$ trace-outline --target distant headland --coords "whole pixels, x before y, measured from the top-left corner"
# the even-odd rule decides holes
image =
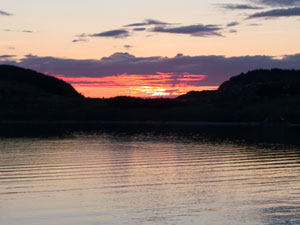
[[[106,99],[86,98],[79,93],[69,84],[59,79],[30,70],[8,65],[0,65],[0,121],[154,121],[170,122],[175,121],[188,122],[245,123],[287,123],[300,124],[300,70],[284,70],[280,69],[264,70],[255,70],[232,77],[221,85],[218,90],[212,91],[190,92],[173,99],[147,99],[123,96]]]

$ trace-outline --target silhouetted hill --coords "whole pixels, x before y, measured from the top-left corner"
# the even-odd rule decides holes
[[[85,98],[77,92],[71,85],[59,79],[39,73],[34,71],[13,66],[0,65],[0,119],[35,119],[68,118],[68,116],[64,116],[64,114],[72,114],[77,105],[78,107]]]
[[[272,99],[284,96],[293,96],[300,94],[300,70],[289,70],[273,69],[271,70],[257,70],[251,71],[247,73],[243,73],[237,76],[232,77],[227,81],[220,85],[219,89],[215,91],[203,91],[199,92],[193,91],[186,94],[178,97],[178,99],[183,99],[193,101],[207,101],[209,98],[209,101],[218,101],[251,102],[260,101],[268,98]]]
[[[189,106],[198,106],[198,108],[193,110],[198,111],[198,115],[206,120],[213,121],[244,122],[254,121],[259,122],[283,122],[287,121],[295,123],[300,123],[300,70],[289,70],[273,69],[271,70],[256,70],[241,74],[231,78],[220,86],[218,90],[209,92],[205,91],[199,92],[190,92],[182,96],[178,96],[178,100],[183,100],[187,102]]]
[[[227,81],[224,82],[219,88],[220,91],[225,90],[231,87],[239,85],[240,86],[250,85],[257,84],[274,84],[278,85],[280,84],[283,86],[290,85],[294,83],[296,80],[297,84],[300,80],[300,71],[298,70],[287,70],[277,69],[274,69],[270,70],[258,70],[250,71],[247,73],[241,73],[240,75],[232,77]]]
[[[274,69],[272,70],[259,70],[251,71],[245,74],[243,73],[238,76],[230,78],[230,80],[225,82],[219,87],[218,91],[218,95],[228,98],[233,98],[236,100],[237,96],[239,100],[258,100],[262,98],[277,98],[282,96],[291,95],[300,95],[300,70],[286,70]]]
[[[8,97],[11,95],[25,94],[26,95],[35,95],[48,94],[66,97],[82,97],[71,85],[61,80],[54,77],[45,75],[32,70],[20,68],[15,66],[4,65],[0,65],[0,97]]]

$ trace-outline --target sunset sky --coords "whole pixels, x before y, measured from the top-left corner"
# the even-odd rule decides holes
[[[153,0],[149,1],[133,0],[51,0],[46,1],[36,0],[0,0],[0,64],[11,64],[33,69],[62,79],[70,83],[80,92],[89,97],[111,97],[119,95],[127,95],[145,97],[173,97],[193,90],[214,89],[230,77],[253,69],[270,68],[281,68],[300,69],[300,0]]]

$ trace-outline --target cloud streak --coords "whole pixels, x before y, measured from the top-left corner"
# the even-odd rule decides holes
[[[2,59],[9,59],[10,58],[16,57],[16,55],[0,55],[0,60]],[[2,62],[0,61],[0,62]]]
[[[129,33],[127,30],[123,29],[118,29],[116,30],[111,30],[99,33],[97,33],[89,35],[91,37],[101,37],[118,38],[125,38],[131,35]]]
[[[251,5],[245,4],[219,4],[216,6],[218,6],[225,9],[232,10],[256,10],[263,9],[263,7]]]
[[[73,43],[82,42],[87,42],[87,39],[81,38],[77,39],[75,39],[72,41]]]
[[[20,32],[27,33],[33,33],[33,31],[29,30],[24,30]]]
[[[182,34],[187,34],[193,36],[199,36],[203,37],[210,36],[223,36],[218,32],[222,29],[221,28],[215,25],[206,25],[198,24],[196,25],[184,26],[170,27],[158,26],[152,29],[151,31],[154,32],[163,33]]]
[[[139,23],[134,23],[123,26],[126,27],[137,27],[142,26],[157,25],[170,25],[170,23],[168,23],[156,20],[151,19],[147,19],[143,22]]]
[[[281,9],[277,9],[261,12],[253,14],[248,17],[248,19],[261,18],[270,18],[287,17],[291,17],[300,16],[300,7],[295,7],[293,8]]]
[[[13,14],[0,10],[0,16],[12,16]]]
[[[124,45],[123,47],[126,49],[130,49],[134,47],[131,45]]]
[[[300,5],[300,0],[251,0],[255,3],[256,3],[272,6],[295,6]]]
[[[76,85],[81,85],[85,86],[87,85],[103,87],[113,87],[144,86],[167,86],[171,87],[178,86],[176,87],[194,86],[198,86],[196,85],[207,77],[204,75],[197,75],[186,73],[177,74],[171,73],[158,73],[153,75],[146,75],[148,76],[134,74],[130,75],[126,74],[121,74],[117,76],[109,76],[96,78],[82,77],[68,77],[61,75],[56,75],[56,77]]]
[[[227,27],[231,27],[239,25],[239,23],[237,22],[230,22],[232,23],[228,23],[227,26]]]
[[[16,30],[8,29],[3,29],[3,31],[8,32],[15,32],[26,33],[31,34],[34,32],[31,30],[18,30],[20,31]]]
[[[133,31],[145,31],[147,29],[143,27],[137,27],[139,28],[134,28]]]

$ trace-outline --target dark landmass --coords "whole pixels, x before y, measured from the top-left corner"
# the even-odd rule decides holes
[[[30,121],[34,120],[59,121],[187,121],[222,122],[231,123],[235,122],[240,123],[248,122],[272,124],[300,123],[300,71],[275,69],[271,70],[257,70],[236,76],[225,82],[215,91],[190,92],[174,99],[146,99],[130,97],[118,97],[107,99],[86,98],[81,95],[69,84],[59,79],[29,70],[12,66],[0,65],[0,121]]]

